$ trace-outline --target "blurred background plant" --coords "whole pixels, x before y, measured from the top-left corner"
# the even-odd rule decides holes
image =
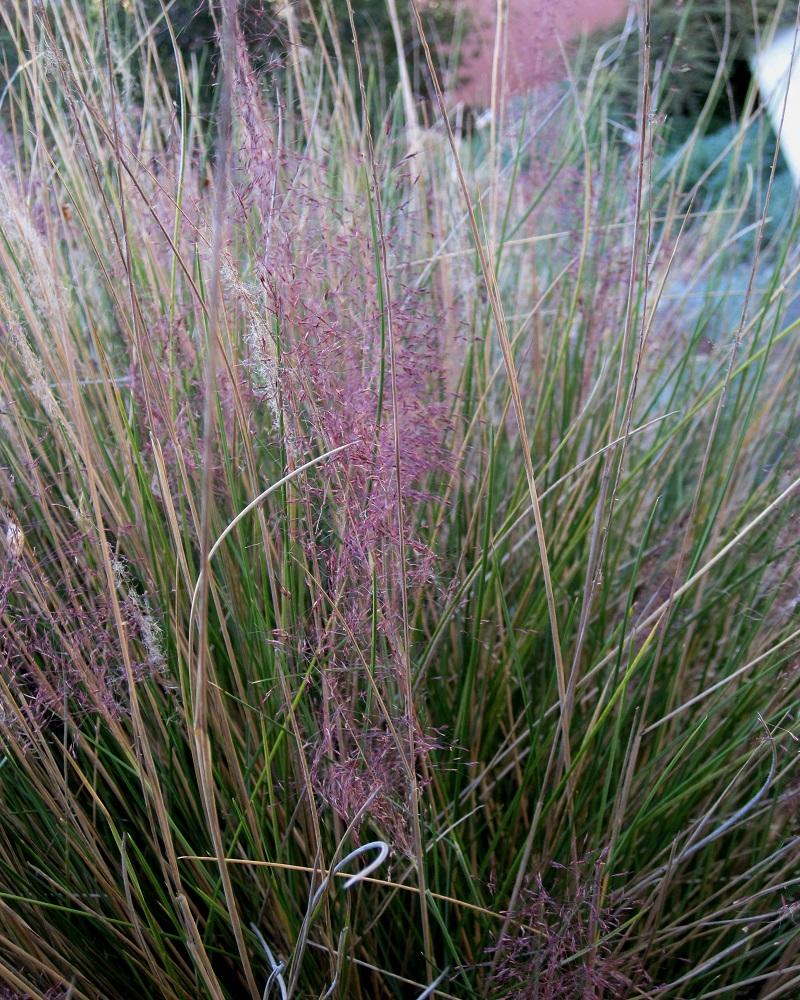
[[[752,83],[749,62],[753,52],[778,30],[794,25],[797,5],[787,0],[658,0],[652,0],[650,6],[651,28],[651,61],[655,80],[664,74],[664,84],[660,91],[660,111],[668,116],[672,141],[683,141],[691,131],[701,113],[708,118],[707,130],[713,132],[737,120],[746,104]],[[638,62],[639,36],[635,30],[627,35],[617,65],[616,102],[630,117],[628,123],[632,128],[639,92]],[[618,25],[594,36],[593,47],[617,36]]]
[[[106,4],[112,39],[125,68],[126,97],[138,101],[148,52],[158,59],[161,82],[175,97],[178,83],[175,48],[192,74],[197,109],[212,114],[217,93],[214,83],[219,60],[218,16],[213,2],[206,0],[142,0]],[[331,33],[341,40],[342,69],[350,73],[354,69],[347,0],[304,0],[301,4],[272,0],[238,0],[241,25],[249,56],[260,70],[286,59],[292,47],[312,50],[318,43],[318,32]],[[396,4],[397,34],[385,0],[363,0],[354,6],[353,14],[361,48],[372,69],[372,85],[383,89],[383,99],[398,84],[400,57],[407,63],[417,94],[427,92],[419,50],[414,41],[412,9],[406,4]],[[451,50],[464,29],[456,27],[465,14],[445,3],[428,0],[419,6],[427,30],[442,53]],[[0,60],[6,80],[30,55],[24,33],[7,21],[0,28]],[[91,30],[101,31],[101,3],[86,2],[84,14]]]

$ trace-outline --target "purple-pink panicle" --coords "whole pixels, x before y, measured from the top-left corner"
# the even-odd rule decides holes
[[[646,979],[641,968],[632,966],[615,955],[612,942],[604,940],[620,922],[620,910],[598,904],[597,881],[602,870],[601,865],[587,880],[584,865],[578,865],[577,876],[558,879],[559,889],[547,888],[543,876],[538,873],[523,891],[508,927],[492,948],[493,971],[490,978],[493,997],[497,1000],[594,1000],[629,997],[632,988]]]
[[[434,478],[447,467],[448,405],[439,327],[424,294],[403,284],[398,265],[392,263],[392,246],[410,220],[401,212],[387,221],[389,275],[379,276],[377,237],[364,218],[370,179],[362,161],[351,165],[364,184],[354,202],[325,179],[336,168],[322,153],[290,154],[281,144],[281,109],[269,112],[242,46],[235,94],[240,140],[236,165],[239,208],[259,235],[262,250],[250,276],[234,276],[228,286],[238,290],[250,318],[249,367],[265,400],[264,415],[290,466],[317,452],[346,444],[348,449],[298,486],[306,516],[304,544],[311,564],[320,571],[323,597],[312,608],[305,643],[320,665],[323,683],[318,732],[308,733],[315,750],[313,775],[319,798],[347,823],[362,814],[403,843],[410,771],[423,766],[432,743],[417,719],[410,719],[400,693],[407,652],[403,647],[401,586],[412,592],[435,574],[435,559],[425,537],[429,509],[435,498]],[[393,718],[384,718],[369,690],[376,684]],[[391,290],[391,315],[383,296],[384,281]],[[363,667],[374,660],[372,681]],[[391,363],[390,332],[394,347],[394,371]]]
[[[77,535],[63,547],[51,568],[27,552],[4,569],[0,583],[0,669],[12,701],[0,697],[0,712],[6,737],[26,749],[51,722],[88,715],[117,719],[127,713],[129,702],[128,677],[124,666],[123,641],[128,647],[134,681],[167,677],[160,626],[147,598],[138,590],[121,560],[113,563],[120,618],[118,623],[103,572],[93,567],[88,555],[92,536]]]

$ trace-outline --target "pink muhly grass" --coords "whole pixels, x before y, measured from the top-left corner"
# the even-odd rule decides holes
[[[328,203],[304,190],[301,181],[294,179],[290,198],[284,199],[278,181],[281,157],[263,120],[264,112],[247,86],[238,93],[252,96],[240,111],[245,139],[240,168],[250,181],[241,192],[241,201],[260,213],[267,246],[257,271],[263,301],[260,334],[251,341],[252,353],[269,350],[269,357],[260,359],[277,377],[285,439],[298,449],[350,443],[342,458],[330,464],[328,478],[319,489],[336,515],[335,531],[328,549],[328,568],[334,597],[349,585],[353,569],[361,576],[385,544],[397,546],[396,508],[398,504],[388,350],[382,341],[382,321],[374,266],[374,246],[353,214],[332,200]],[[393,320],[399,348],[396,373],[401,466],[400,494],[409,511],[432,499],[425,482],[446,466],[447,411],[436,323],[426,312],[420,294],[402,288],[393,303]],[[411,573],[427,574],[429,553],[411,526],[406,543],[413,555]],[[388,582],[386,560],[380,558],[376,570],[384,583]]]
[[[322,575],[323,592],[316,595],[307,643],[322,663],[323,689],[318,732],[309,733],[314,751],[313,780],[320,799],[347,823],[364,813],[402,848],[408,844],[406,825],[409,768],[420,768],[433,745],[416,720],[408,720],[399,692],[402,624],[400,605],[401,573],[410,588],[432,579],[436,561],[425,539],[426,509],[436,501],[435,477],[447,468],[448,407],[439,326],[423,294],[402,284],[397,266],[389,264],[396,368],[391,371],[386,318],[382,311],[374,242],[362,202],[352,205],[325,185],[326,165],[322,154],[290,155],[280,146],[280,112],[268,113],[258,83],[241,45],[235,102],[241,138],[236,169],[239,203],[251,225],[256,226],[264,249],[253,270],[257,285],[234,279],[250,318],[249,369],[291,465],[307,452],[347,443],[349,448],[300,487],[307,515],[304,543],[310,561]],[[370,684],[379,685],[392,719],[382,718],[370,696]],[[376,671],[371,683],[362,668],[374,655]],[[417,761],[405,759],[413,727]],[[398,537],[398,504],[403,508],[404,538]],[[401,459],[398,485],[395,445],[395,423]],[[389,248],[398,231],[388,232]]]
[[[622,914],[620,909],[598,905],[598,880],[602,878],[602,866],[598,865],[587,881],[579,869],[577,878],[565,879],[561,889],[547,888],[541,873],[532,879],[520,897],[520,904],[512,915],[513,922],[492,948],[493,971],[490,977],[493,997],[497,1000],[593,1000],[597,998],[621,998],[630,996],[632,988],[647,980],[643,970],[617,957],[611,942],[602,940],[619,925]]]
[[[0,711],[7,739],[10,735],[23,749],[54,720],[94,715],[115,720],[127,714],[129,701],[128,683],[123,664],[122,641],[129,643],[135,680],[167,679],[161,631],[147,598],[138,591],[121,561],[114,564],[124,637],[120,634],[106,590],[105,577],[86,559],[93,540],[86,536],[75,536],[55,558],[52,575],[60,577],[57,585],[50,580],[48,567],[27,553],[6,567],[0,580],[0,616],[4,625],[0,634],[0,668],[13,704],[6,703],[8,695],[0,698]]]
[[[331,726],[333,731],[325,733],[312,765],[312,780],[320,798],[341,821],[352,825],[352,834],[356,843],[360,842],[360,832],[366,818],[396,850],[410,854],[412,849],[408,810],[408,765],[402,749],[409,745],[410,727],[414,726],[414,744],[417,757],[414,763],[417,786],[424,786],[426,779],[422,763],[437,746],[436,742],[420,730],[417,724],[406,719],[396,719],[391,733],[385,724],[358,730],[359,720],[352,715],[348,718],[346,709],[341,700],[336,699]]]

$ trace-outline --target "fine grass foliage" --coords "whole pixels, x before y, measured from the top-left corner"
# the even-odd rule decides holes
[[[0,994],[12,998],[397,998],[792,997],[800,990],[798,773],[800,676],[798,218],[756,93],[708,153],[705,110],[676,152],[659,109],[670,76],[652,61],[646,20],[638,24],[639,83],[630,130],[619,130],[618,46],[606,46],[569,81],[507,104],[498,86],[488,128],[466,132],[428,38],[420,36],[415,55],[429,98],[418,104],[402,72],[394,89],[359,49],[357,16],[303,23],[315,46],[290,45],[282,61],[254,67],[235,3],[214,8],[221,53],[212,115],[200,91],[205,67],[174,44],[168,66],[137,0],[124,33],[102,3],[9,1],[0,13],[18,56],[0,92]]]

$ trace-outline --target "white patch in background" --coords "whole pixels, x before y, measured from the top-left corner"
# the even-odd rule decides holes
[[[791,173],[796,187],[800,187],[800,37],[795,46],[795,29],[788,29],[776,35],[771,43],[752,58],[752,69],[776,132],[780,132],[781,150]]]

